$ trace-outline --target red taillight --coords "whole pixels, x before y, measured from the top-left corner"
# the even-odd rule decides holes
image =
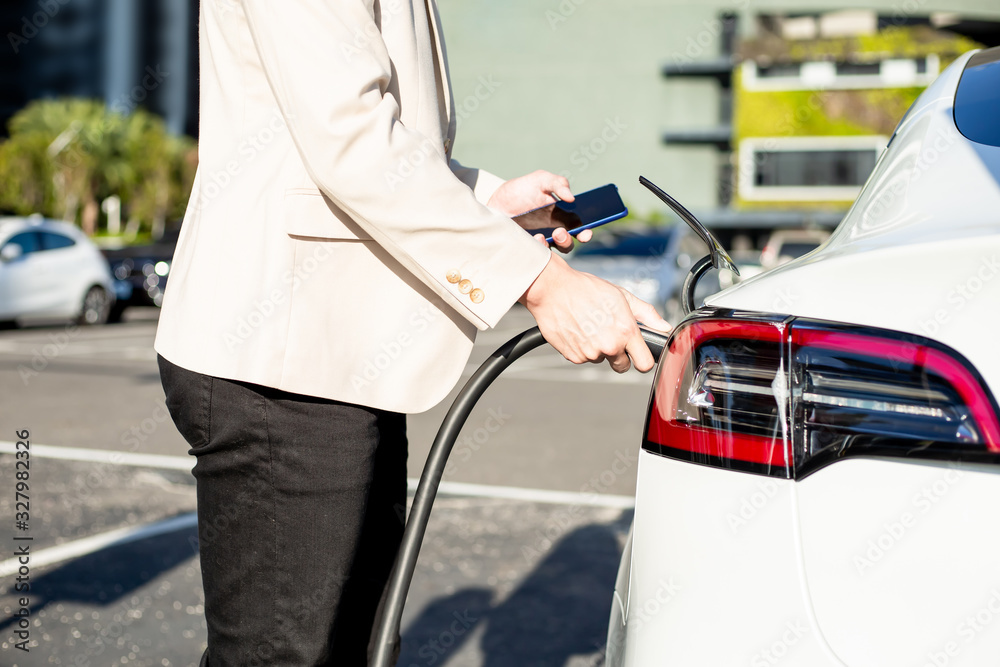
[[[905,338],[893,332],[788,319],[712,317],[690,320],[675,332],[660,368],[650,408],[645,448],[663,455],[704,464],[796,479],[837,459],[849,456],[879,456],[1000,462],[1000,427],[994,402],[971,366],[953,351],[921,338]]]

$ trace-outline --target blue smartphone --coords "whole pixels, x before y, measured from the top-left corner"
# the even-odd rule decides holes
[[[544,233],[548,242],[552,243],[552,234],[557,227],[565,228],[573,236],[584,230],[594,228],[625,217],[628,211],[621,199],[617,188],[613,183],[574,195],[574,202],[556,201],[549,205],[513,217],[514,221],[532,235]]]

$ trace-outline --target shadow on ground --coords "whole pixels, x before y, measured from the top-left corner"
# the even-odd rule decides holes
[[[562,666],[573,656],[586,656],[603,653],[613,589],[620,558],[619,537],[630,525],[632,512],[625,512],[619,520],[609,525],[587,525],[574,530],[554,546],[513,593],[494,608],[491,590],[484,588],[467,588],[429,603],[404,631],[399,667],[419,667],[444,664],[468,642],[477,627],[486,626],[480,645],[484,667]]]
[[[115,545],[72,560],[37,577],[31,576],[30,609],[34,612],[54,603],[68,603],[107,607],[129,598],[134,592],[160,577],[164,573],[197,556],[192,546],[197,544],[197,527],[187,528],[138,541]],[[0,633],[17,623],[16,617],[0,620]],[[4,593],[11,595],[15,594],[13,585]]]

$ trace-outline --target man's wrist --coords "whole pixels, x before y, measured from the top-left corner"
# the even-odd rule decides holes
[[[572,270],[566,262],[555,253],[550,252],[550,257],[545,266],[518,301],[530,309],[539,305],[550,291],[553,283],[559,275]]]

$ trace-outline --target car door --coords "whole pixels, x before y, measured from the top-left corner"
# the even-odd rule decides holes
[[[17,233],[4,243],[3,248],[15,244],[21,247],[22,254],[15,259],[0,262],[0,319],[12,319],[36,312],[45,305],[45,279],[38,276],[35,270],[35,261],[39,256],[41,248],[41,238],[36,230]]]

